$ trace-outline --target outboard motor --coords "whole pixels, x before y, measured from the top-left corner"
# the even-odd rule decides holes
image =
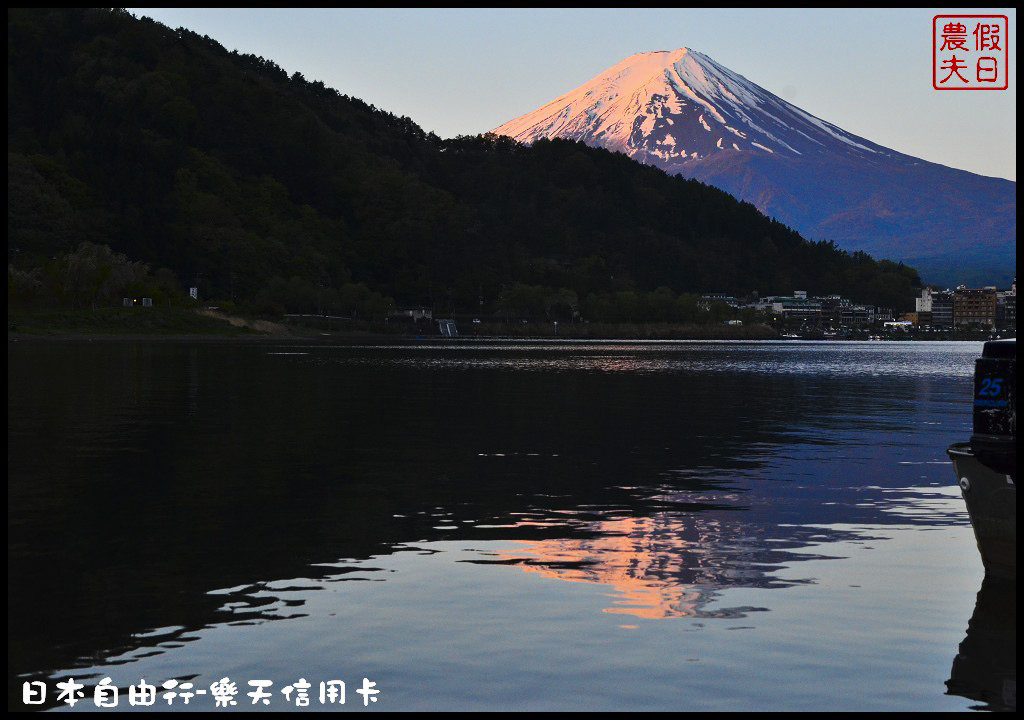
[[[1016,338],[985,342],[982,358],[976,359],[973,416],[973,433],[970,439],[970,446],[977,460],[995,472],[1016,477]]]

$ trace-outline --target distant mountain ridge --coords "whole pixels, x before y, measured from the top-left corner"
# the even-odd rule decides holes
[[[682,49],[635,54],[545,106],[497,127],[494,132],[529,144],[541,138],[567,138],[627,154],[635,160],[720,187],[815,240],[833,240],[840,247],[912,263],[928,282],[1007,282],[1015,274],[1016,182],[986,177],[932,163],[888,149],[805,112],[699,52]]]

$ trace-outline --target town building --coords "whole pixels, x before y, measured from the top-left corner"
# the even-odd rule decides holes
[[[939,291],[929,287],[924,287],[921,292],[921,297],[915,299],[915,310],[917,314],[919,326],[937,328],[953,328],[953,295],[948,291]]]
[[[845,326],[850,327],[873,325],[875,321],[875,309],[873,306],[861,305],[845,305],[840,308],[840,323]]]
[[[996,326],[1000,328],[1015,328],[1016,324],[1016,284],[1015,277],[1010,289],[1006,291],[997,291],[996,320]]]
[[[953,321],[955,326],[983,325],[994,326],[996,320],[997,292],[994,286],[977,289],[967,288],[960,285],[953,294]]]
[[[937,328],[952,328],[954,324],[953,299],[953,294],[947,291],[933,294],[932,303],[932,307],[931,326]]]
[[[760,299],[754,306],[757,309],[771,311],[775,316],[788,321],[816,321],[821,319],[822,313],[822,304],[815,299],[808,299],[805,292],[797,291],[802,297],[795,295],[791,297],[771,296]]]

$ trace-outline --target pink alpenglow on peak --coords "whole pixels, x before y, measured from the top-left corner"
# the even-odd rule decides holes
[[[623,153],[658,166],[681,164],[722,152],[745,152],[780,153],[794,156],[834,149],[864,153],[886,153],[886,149],[852,135],[797,108],[720,65],[707,56],[685,47],[672,51],[658,51],[635,54],[576,89],[537,110],[498,127],[494,132],[528,143],[542,137],[569,138]]]

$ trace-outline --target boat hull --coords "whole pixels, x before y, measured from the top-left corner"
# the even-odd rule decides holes
[[[975,456],[970,443],[956,443],[946,450],[953,462],[954,468],[968,511],[980,553],[987,573],[1004,578],[1016,580],[1016,488],[1013,476],[998,472],[985,465]]]

